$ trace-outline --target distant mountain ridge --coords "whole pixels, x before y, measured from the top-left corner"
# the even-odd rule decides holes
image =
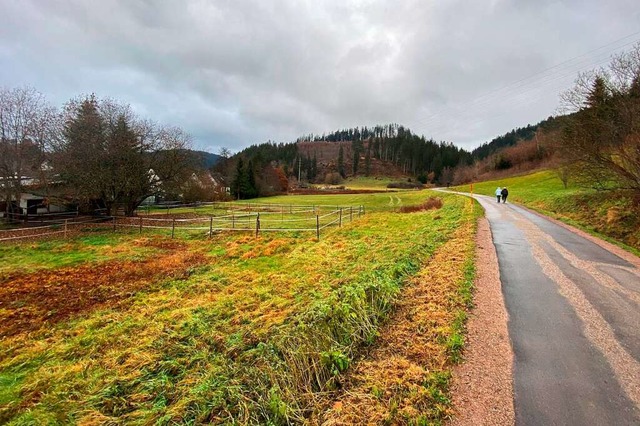
[[[537,131],[540,129],[548,131],[559,128],[561,124],[562,116],[555,117],[551,116],[533,125],[529,124],[524,127],[514,129],[485,143],[470,152],[475,160],[481,160],[486,158],[493,154],[497,153],[503,149],[514,146],[521,141],[528,141],[535,137]]]
[[[199,166],[200,166],[204,169],[209,169],[216,164],[223,158],[219,155],[205,151],[195,150],[190,150],[194,155]]]

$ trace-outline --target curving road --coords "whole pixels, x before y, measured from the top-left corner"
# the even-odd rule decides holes
[[[508,328],[514,354],[513,376],[516,425],[640,425],[640,259],[605,243],[596,243],[594,239],[512,204],[497,204],[494,197],[474,196],[484,207],[490,225],[497,254],[503,294],[509,317]]]

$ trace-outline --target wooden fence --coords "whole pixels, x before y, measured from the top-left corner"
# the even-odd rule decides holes
[[[259,204],[244,205],[235,203],[231,205],[217,206],[219,212],[224,206],[224,213],[216,215],[201,215],[193,212],[193,217],[165,217],[161,214],[145,215],[140,214],[134,217],[108,216],[57,220],[53,223],[36,226],[0,230],[0,242],[5,241],[42,238],[50,236],[68,236],[72,233],[91,228],[97,228],[114,232],[125,229],[136,230],[142,234],[145,230],[166,231],[173,238],[179,233],[199,234],[209,238],[220,232],[251,232],[257,236],[265,232],[291,232],[314,233],[319,240],[323,229],[331,227],[340,227],[345,223],[349,223],[365,214],[365,208],[361,206],[350,206],[344,207],[276,205],[272,204],[258,205]]]

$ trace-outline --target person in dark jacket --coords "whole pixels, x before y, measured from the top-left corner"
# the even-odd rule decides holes
[[[505,203],[506,203],[507,198],[509,193],[507,187],[504,187],[501,192],[502,202]]]

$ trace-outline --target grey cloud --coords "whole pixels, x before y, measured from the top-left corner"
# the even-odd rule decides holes
[[[144,116],[181,127],[193,134],[199,147],[214,150],[223,145],[236,149],[265,140],[291,141],[301,134],[320,133],[340,127],[399,122],[438,140],[449,140],[468,148],[514,127],[544,119],[556,109],[558,92],[571,85],[573,69],[567,68],[563,75],[549,73],[528,84],[500,91],[502,87],[638,30],[640,18],[635,1],[515,1],[499,0],[475,2],[373,1],[172,1],[75,1],[0,0],[0,85],[32,85],[58,104],[80,93],[94,92],[127,101]],[[600,57],[584,58],[586,67]]]

